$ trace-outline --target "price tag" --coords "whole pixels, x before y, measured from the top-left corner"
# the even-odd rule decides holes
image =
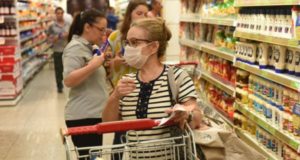
[[[3,24],[4,22],[4,16],[0,16],[0,24]]]
[[[236,97],[236,92],[235,89],[232,96],[235,97]]]
[[[0,38],[0,45],[4,45],[5,43],[5,38],[1,37]]]
[[[235,56],[234,55],[233,62],[233,66],[236,66],[237,57]]]

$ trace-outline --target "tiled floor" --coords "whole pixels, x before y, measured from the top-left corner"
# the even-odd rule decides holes
[[[64,94],[57,94],[55,86],[54,71],[47,66],[45,66],[43,70],[29,83],[23,93],[23,97],[17,106],[11,107],[0,107],[0,160],[35,160],[39,159],[48,160],[64,160],[65,158],[64,148],[61,141],[58,129],[64,126],[64,121],[63,116],[66,99]]]
[[[23,93],[23,97],[17,106],[9,107],[0,107],[0,160],[41,160],[39,159],[48,160],[66,160],[65,151],[59,132],[60,128],[65,126],[64,121],[64,109],[66,101],[66,94],[58,94],[56,91],[54,73],[54,69],[50,69],[47,64],[42,71],[27,85]],[[113,135],[108,133],[104,138],[104,144],[111,144]]]

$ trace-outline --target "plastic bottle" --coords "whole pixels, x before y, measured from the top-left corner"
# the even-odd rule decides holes
[[[275,72],[278,73],[283,73],[285,68],[286,51],[286,48],[282,46],[276,46],[278,45],[274,46],[274,60]]]
[[[268,62],[268,57],[269,45],[265,43],[260,43],[258,46],[258,60],[260,69],[264,69],[267,68]]]
[[[292,16],[292,10],[288,7],[286,8],[285,9],[285,13],[284,11],[285,16],[284,27],[283,33],[283,37],[286,38],[291,39],[293,37],[292,30],[292,25],[293,21]]]
[[[295,49],[291,48],[289,48],[287,49],[286,58],[286,63],[285,61],[286,65],[286,69],[289,75],[290,74],[292,75],[295,74],[295,59],[296,61],[295,56]]]
[[[248,55],[247,59],[250,63],[251,64],[255,64],[257,55],[257,44],[251,43],[253,44],[249,44],[248,54],[247,57]]]
[[[300,51],[297,50],[295,53],[295,75],[300,77]]]
[[[274,28],[275,24],[276,17],[275,14],[276,16],[275,11],[274,9],[270,9],[270,16],[269,14],[270,18],[269,26],[268,35],[272,36],[274,33],[274,32],[275,28],[274,30],[275,26]]]
[[[274,68],[274,54],[275,56],[274,49],[274,45],[269,45],[268,60],[268,68]]]

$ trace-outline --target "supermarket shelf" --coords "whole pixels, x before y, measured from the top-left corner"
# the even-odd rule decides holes
[[[229,26],[235,26],[235,19],[233,18],[221,17],[217,17],[207,18],[209,17],[208,15],[206,18],[202,17],[200,21],[201,23],[210,24],[218,25]]]
[[[232,129],[234,126],[233,122],[225,112],[219,108],[215,106],[209,102],[204,102],[204,106],[205,105],[211,108],[217,113],[218,113],[218,114]]]
[[[18,0],[18,2],[24,2],[29,3],[31,1],[29,0]]]
[[[202,50],[201,43],[202,42],[197,42],[193,40],[184,39],[180,39],[179,41],[181,45],[183,45],[193,48],[197,49],[201,51]]]
[[[247,64],[239,61],[238,60],[235,64],[235,66],[242,69],[252,73],[253,74],[260,76],[269,80],[280,84],[295,90],[300,92],[300,78],[298,78],[294,76],[283,74],[279,74],[272,70],[266,69],[261,70],[258,66],[252,65]]]
[[[35,27],[36,29],[36,25],[31,25],[33,26],[24,27],[20,28],[19,31],[20,32],[21,32],[34,29]]]
[[[240,7],[257,6],[275,6],[292,5],[298,5],[300,4],[300,0],[235,0],[235,2],[234,6],[236,7]]]
[[[18,21],[35,21],[39,18],[35,17],[23,17],[18,19],[20,20]]]
[[[180,21],[184,22],[188,22],[199,23],[201,22],[201,15],[199,14],[183,14],[185,15],[181,15],[180,20]]]
[[[10,99],[0,99],[0,105],[1,107],[14,106],[20,101],[23,95],[21,94],[23,93],[20,94],[16,97],[10,97],[12,98],[7,97]]]
[[[291,39],[275,37],[271,36],[261,35],[263,34],[248,33],[237,31],[235,31],[234,34],[235,37],[243,38],[257,41],[269,43],[284,46],[296,48],[300,48],[299,43],[299,41],[295,39]]]
[[[28,62],[32,60],[37,54],[33,54],[28,57],[24,59],[22,59],[22,66],[26,64]]]
[[[226,81],[222,80],[221,79],[216,77],[211,74],[206,72],[207,71],[199,70],[199,68],[197,72],[200,77],[206,80],[215,86],[224,91],[228,94],[234,97],[235,97],[235,88],[228,82],[224,82]],[[200,76],[199,74],[200,72]]]
[[[207,53],[212,54],[216,56],[227,60],[233,62],[235,58],[235,52],[233,51],[223,50],[214,46],[213,44],[205,42],[202,42],[201,45],[202,51],[206,52]]]
[[[53,20],[50,18],[44,18],[46,19],[42,19],[38,22],[40,23],[47,22]]]
[[[255,136],[253,136],[239,128],[235,128],[235,131],[238,136],[239,137],[245,142],[253,148],[261,153],[265,156],[268,157],[269,160],[278,160],[282,158],[279,157],[278,156],[267,149],[262,145],[258,143],[256,139],[253,137]]]
[[[20,40],[21,42],[22,43],[26,41],[36,37],[37,36],[43,32],[41,31],[37,33],[32,35],[25,38],[23,38]]]
[[[26,64],[26,63],[30,61],[35,57],[40,54],[44,54],[44,52],[45,52],[49,49],[50,49],[52,45],[49,45],[43,49],[42,50],[37,52],[38,53],[33,54],[26,58],[22,60],[22,66]]]
[[[27,47],[21,49],[21,53],[25,52],[25,51],[30,49],[36,46],[44,43],[47,42],[47,39],[45,39],[41,41],[33,44]]]
[[[34,78],[34,77],[43,67],[46,62],[47,61],[43,61],[33,66],[29,69],[29,72],[28,70],[25,76],[23,72],[23,74],[22,77],[24,82],[24,86],[26,86],[31,79]]]
[[[274,127],[264,120],[265,119],[261,117],[246,108],[247,106],[244,105],[237,102],[236,101],[235,108],[238,110],[261,127],[263,128],[278,139],[288,145],[296,151],[300,151],[300,141],[298,141],[289,135],[278,129]]]
[[[180,21],[183,22],[201,23],[210,24],[218,25],[231,26],[235,26],[235,18],[233,17],[216,17],[206,16],[202,16],[199,14],[185,14],[180,17]],[[209,18],[210,17],[212,18]]]

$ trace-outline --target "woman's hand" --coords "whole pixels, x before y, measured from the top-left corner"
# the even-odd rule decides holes
[[[96,53],[90,61],[89,60],[88,66],[93,67],[91,68],[96,69],[99,68],[102,64],[103,66],[103,64],[105,60],[105,54],[103,53],[100,55],[96,55]]]
[[[136,86],[133,79],[127,78],[124,78],[120,79],[117,85],[113,94],[118,98],[120,99],[125,96],[129,94],[135,90]]]
[[[181,129],[184,129],[185,122],[186,124],[189,117],[189,112],[187,111],[183,111],[177,110],[176,112],[176,109],[172,108],[170,108],[166,110],[167,111],[164,111],[172,116],[172,121],[176,124],[178,124]],[[175,114],[173,115],[170,114]]]

